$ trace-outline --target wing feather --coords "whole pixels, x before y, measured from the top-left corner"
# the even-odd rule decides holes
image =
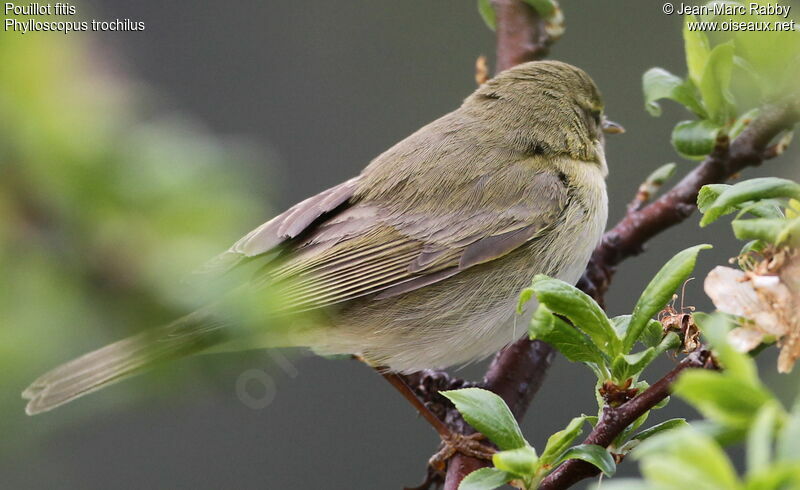
[[[562,216],[568,200],[568,188],[558,175],[548,172],[529,172],[527,182],[516,183],[516,191],[501,193],[494,208],[483,199],[474,199],[467,205],[444,202],[437,208],[408,208],[402,199],[359,199],[358,177],[304,201],[249,233],[219,257],[227,264],[280,250],[269,257],[254,283],[267,284],[281,292],[284,307],[293,311],[319,308],[374,294],[377,300],[406,293],[445,279],[471,267],[502,257],[548,231]],[[489,191],[489,183],[503,181],[496,176],[481,178],[464,184],[475,188],[463,189],[477,197]],[[523,174],[519,168],[512,168],[515,177]]]

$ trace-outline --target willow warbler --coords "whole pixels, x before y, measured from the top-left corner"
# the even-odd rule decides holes
[[[357,176],[300,203],[250,232],[214,261],[212,268],[223,270],[239,268],[241,262],[262,262],[261,272],[244,288],[268,287],[283,292],[290,310],[322,310],[315,324],[292,337],[292,344],[306,346],[321,354],[355,354],[373,365],[404,373],[465,363],[490,355],[524,334],[531,314],[516,315],[517,296],[538,272],[576,283],[607,223],[607,198],[603,133],[622,129],[604,119],[602,98],[590,77],[580,69],[558,61],[528,62],[503,72],[479,87],[459,108],[430,123],[378,156]],[[44,374],[23,393],[29,415],[46,411],[160,362],[208,350],[231,342],[238,331],[213,305],[163,326],[94,351]]]

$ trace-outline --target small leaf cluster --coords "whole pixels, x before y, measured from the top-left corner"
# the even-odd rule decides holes
[[[531,338],[543,340],[552,345],[571,361],[585,363],[597,377],[599,386],[617,386],[624,390],[631,386],[635,389],[645,389],[647,384],[637,379],[647,365],[666,350],[678,347],[682,343],[674,331],[664,335],[661,324],[652,319],[671,299],[674,292],[693,271],[699,252],[710,246],[699,245],[680,252],[663,266],[641,295],[631,315],[609,318],[592,298],[569,284],[541,275],[535,277],[530,288],[525,289],[520,297],[519,310],[534,297],[539,302],[530,325]],[[456,407],[469,424],[484,435],[501,449],[493,457],[494,467],[477,470],[463,480],[460,489],[475,490],[493,489],[512,481],[522,488],[536,488],[543,478],[568,459],[579,459],[591,463],[610,476],[615,472],[614,458],[608,449],[594,445],[573,445],[585,423],[597,424],[598,418],[583,415],[572,420],[565,429],[552,435],[540,455],[525,439],[513,415],[501,398],[478,387],[442,392]],[[623,431],[609,447],[622,455],[659,432],[686,425],[683,419],[669,420],[645,430],[637,432],[648,418],[648,411]],[[636,353],[632,350],[640,342],[644,348]],[[606,400],[598,398],[600,410],[606,405]]]
[[[596,423],[596,418],[583,415],[572,419],[566,428],[550,436],[541,454],[525,440],[517,423],[511,412],[503,400],[492,392],[478,388],[466,388],[442,392],[444,396],[451,400],[467,422],[484,435],[500,449],[493,457],[493,467],[480,469],[469,474],[460,484],[459,490],[491,490],[510,482],[521,488],[530,489],[536,488],[542,479],[564,462],[570,459],[578,459],[586,461],[596,466],[608,476],[613,475],[616,469],[615,461],[605,448],[594,445],[572,445],[582,433],[582,429],[586,422]]]
[[[770,26],[787,21],[784,17],[750,14],[749,5],[745,5],[747,15],[727,16],[685,16],[683,33],[688,74],[684,79],[662,68],[652,68],[643,75],[643,85],[646,109],[655,117],[662,113],[658,100],[669,99],[682,105],[698,119],[679,122],[673,130],[672,143],[679,154],[690,159],[701,159],[713,150],[718,137],[724,134],[734,139],[759,112],[758,108],[781,97],[796,93],[796,81],[800,76],[800,36],[794,31],[753,32],[745,30],[729,32],[705,32],[698,27],[698,22],[767,22]],[[740,6],[740,2],[725,0],[726,4]],[[723,2],[710,2],[709,6]]]
[[[800,240],[800,184],[786,179],[770,177],[747,180],[733,185],[718,184],[708,185],[702,188],[698,197],[698,208],[704,214],[700,224],[703,228],[725,215],[736,213],[732,225],[735,236],[740,239],[751,241],[745,250],[761,249],[767,245],[797,245]]]
[[[675,386],[675,394],[684,399],[705,417],[705,421],[662,433],[642,443],[632,454],[639,463],[644,480],[620,480],[604,484],[602,488],[614,490],[634,489],[683,490],[687,488],[747,490],[774,490],[800,487],[800,399],[791,412],[786,411],[778,400],[760,383],[754,361],[748,356],[738,352],[727,342],[728,322],[724,316],[702,317],[701,325],[704,335],[714,348],[716,357],[724,369],[720,372],[693,370],[683,373]],[[746,473],[742,476],[737,475],[734,465],[723,450],[723,446],[745,439],[747,444]]]
[[[661,353],[679,346],[681,341],[673,331],[664,335],[662,325],[653,319],[672,298],[674,292],[692,274],[699,252],[710,245],[698,245],[680,252],[667,262],[647,286],[637,302],[632,314],[608,318],[600,306],[587,294],[564,282],[540,274],[535,277],[530,288],[523,291],[520,298],[519,309],[535,295],[539,305],[533,316],[530,327],[530,338],[541,340],[552,345],[570,361],[583,363],[591,369],[597,377],[599,386],[609,381],[617,386],[633,385],[640,388],[647,386],[635,384],[643,370]],[[643,350],[633,351],[637,343],[642,344]]]

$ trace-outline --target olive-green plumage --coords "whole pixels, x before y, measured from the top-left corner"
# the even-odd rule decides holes
[[[358,354],[371,363],[404,372],[461,364],[489,355],[524,334],[529,315],[515,316],[516,297],[537,272],[576,283],[603,231],[607,218],[602,102],[594,83],[584,72],[563,62],[531,62],[503,72],[480,87],[457,109],[422,128],[377,157],[358,176],[302,202],[246,235],[208,267],[221,272],[235,267],[242,259],[261,260],[267,266],[255,282],[281,291],[287,311],[324,309],[323,319],[293,337],[293,342],[326,354]],[[105,347],[45,374],[25,392],[29,413],[42,412],[138,371],[152,363],[202,351],[229,339],[225,325],[213,311],[196,313],[160,329]]]

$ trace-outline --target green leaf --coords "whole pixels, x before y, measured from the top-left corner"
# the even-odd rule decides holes
[[[572,419],[565,429],[557,432],[549,437],[545,448],[540,457],[541,464],[554,465],[560,455],[564,453],[581,434],[583,424],[590,418],[586,416],[581,416]]]
[[[645,185],[651,186],[660,187],[674,175],[677,169],[677,164],[673,163],[668,163],[659,167],[650,174],[645,181]]]
[[[557,463],[571,459],[576,459],[585,461],[593,465],[602,471],[607,476],[613,476],[616,470],[616,464],[613,457],[604,447],[597,445],[579,445],[569,449],[562,454]]]
[[[681,418],[675,418],[663,422],[642,431],[635,435],[633,439],[641,442],[655,435],[665,431],[689,426],[685,419]]]
[[[695,315],[695,321],[706,339],[714,349],[717,359],[722,365],[726,371],[726,376],[736,377],[744,382],[756,387],[761,387],[755,362],[751,357],[735,349],[728,341],[728,337],[731,327],[729,320],[723,315],[716,314],[711,316]]]
[[[707,36],[704,32],[697,30],[689,30],[688,25],[691,22],[696,22],[697,20],[692,14],[685,17],[683,33],[686,61],[689,74],[689,78],[695,85],[699,87],[710,55],[710,44]]]
[[[718,444],[708,436],[689,427],[663,432],[642,442],[632,454],[641,461],[640,470],[650,484],[656,488],[665,489],[716,490],[735,490],[741,487],[732,464]]]
[[[773,177],[767,177],[747,180],[731,186],[719,195],[712,205],[706,207],[705,213],[699,225],[705,226],[717,220],[727,210],[742,203],[771,198],[781,198],[800,199],[800,185],[790,180]]]
[[[540,274],[534,277],[531,287],[540,303],[545,305],[552,311],[569,319],[575,327],[587,334],[602,352],[612,355],[618,351],[619,341],[606,315],[597,303],[588,295],[567,283]]]
[[[691,370],[683,373],[675,384],[674,393],[684,399],[698,410],[707,418],[737,430],[745,430],[761,406],[773,398],[763,388],[755,386],[737,378],[719,373],[702,370]]]
[[[794,407],[788,418],[785,425],[778,438],[776,448],[776,456],[779,461],[783,461],[797,463],[800,459],[800,398],[795,403]]]
[[[787,490],[800,488],[800,465],[788,463],[781,463],[773,464],[758,472],[748,475],[746,490]]]
[[[687,158],[697,160],[701,159],[713,151],[721,128],[718,124],[708,120],[701,120],[699,121],[683,121],[678,123],[673,130],[671,137],[671,142],[675,149],[683,156]]]
[[[502,486],[515,478],[511,475],[501,470],[494,468],[481,468],[467,475],[461,482],[459,486],[459,490],[493,490]]]
[[[492,460],[494,466],[498,469],[511,474],[522,477],[533,476],[538,467],[537,463],[538,459],[536,452],[532,446],[526,446],[516,449],[498,452],[493,455]]]
[[[517,449],[527,445],[516,420],[508,407],[500,397],[490,391],[478,388],[465,388],[463,389],[439,392],[451,401],[469,424],[488,438],[503,450]]]
[[[731,75],[733,70],[735,49],[732,41],[715,46],[711,52],[704,70],[699,87],[705,108],[710,119],[721,125],[726,124],[733,113],[733,98],[730,92]]]
[[[640,297],[634,309],[629,327],[623,345],[623,352],[629,352],[655,314],[661,311],[672,298],[673,294],[683,282],[687,279],[694,269],[697,257],[701,250],[710,249],[711,245],[699,245],[687,249],[680,252],[667,262],[650,282]]]
[[[692,85],[687,83],[682,79],[663,69],[659,68],[652,68],[643,74],[642,83],[645,100],[645,108],[651,115],[657,117],[661,115],[661,108],[657,101],[663,99],[669,99],[679,103],[700,117],[705,117],[705,111],[698,101]]]
[[[556,2],[552,0],[522,0],[537,11],[540,16],[546,19],[550,17],[555,14],[557,6]]]
[[[575,362],[595,363],[599,366],[604,365],[604,354],[582,333],[556,316],[544,305],[540,305],[532,317],[529,331],[531,339],[537,339],[549,343],[570,361]]]
[[[772,446],[775,428],[779,421],[780,411],[780,406],[776,403],[765,403],[755,416],[753,423],[748,432],[747,439],[747,468],[748,474],[753,474],[768,467],[771,460]]]
[[[478,10],[481,16],[485,23],[492,31],[496,31],[496,14],[491,4],[491,0],[478,0]]]

